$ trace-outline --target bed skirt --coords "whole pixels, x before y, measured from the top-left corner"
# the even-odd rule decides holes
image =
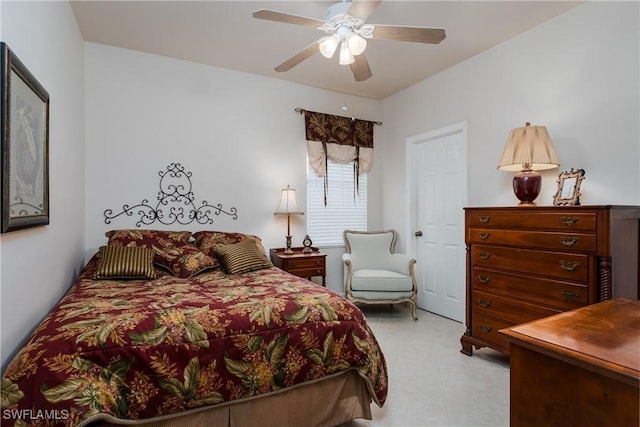
[[[134,425],[148,427],[198,427],[202,426],[215,427],[283,427],[287,426],[306,427],[333,427],[357,418],[372,419],[370,405],[372,401],[365,382],[354,369],[339,374],[270,394],[212,407],[194,410],[177,415],[137,421],[112,419],[91,422],[90,427],[115,427],[123,425]]]

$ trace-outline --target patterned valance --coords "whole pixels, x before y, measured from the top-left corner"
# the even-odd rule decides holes
[[[299,110],[305,117],[305,132],[307,144],[309,163],[319,176],[324,177],[324,203],[327,204],[327,190],[328,186],[327,169],[328,158],[337,163],[346,163],[353,162],[354,168],[354,198],[358,191],[358,178],[360,174],[366,173],[371,169],[373,162],[373,126],[380,123],[369,121],[303,110]]]
[[[359,147],[366,147],[373,148],[373,128],[374,122],[352,118],[321,113],[302,110],[305,117],[306,140],[311,141],[315,141],[325,143],[332,143],[340,145],[349,145]]]

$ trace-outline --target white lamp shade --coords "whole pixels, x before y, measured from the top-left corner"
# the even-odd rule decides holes
[[[327,36],[322,38],[319,44],[319,50],[322,55],[326,58],[332,58],[340,42],[339,36],[333,35],[331,36]]]
[[[545,126],[531,126],[528,122],[526,126],[514,129],[510,132],[500,160],[497,169],[505,171],[520,171],[524,169],[539,170],[551,169],[560,166],[560,161]]]
[[[295,196],[295,190],[289,186],[286,188],[281,190],[281,198],[278,206],[273,215],[301,215],[304,213],[298,208]]]
[[[339,64],[342,65],[348,65],[355,62],[355,59],[347,43],[343,41],[341,44],[340,49],[340,53]]]
[[[347,38],[347,43],[351,51],[351,53],[355,56],[359,55],[363,53],[367,46],[367,41],[356,33],[350,33]]]

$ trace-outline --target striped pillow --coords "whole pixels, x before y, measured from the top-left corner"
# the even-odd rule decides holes
[[[156,273],[153,265],[153,261],[155,253],[153,249],[138,247],[110,246],[102,246],[100,249],[100,257],[97,269],[94,278],[99,279],[156,279]]]
[[[272,267],[273,265],[266,255],[259,251],[254,241],[246,239],[234,244],[216,246],[216,254],[229,274],[234,274],[247,272]]]

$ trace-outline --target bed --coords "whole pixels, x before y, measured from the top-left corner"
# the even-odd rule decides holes
[[[239,233],[142,230],[115,230],[107,233],[108,243],[90,260],[64,298],[55,306],[7,368],[2,377],[2,425],[77,426],[143,425],[148,426],[334,426],[356,418],[371,419],[370,404],[384,405],[387,391],[387,367],[381,350],[361,311],[339,294],[272,266],[258,237]]]

